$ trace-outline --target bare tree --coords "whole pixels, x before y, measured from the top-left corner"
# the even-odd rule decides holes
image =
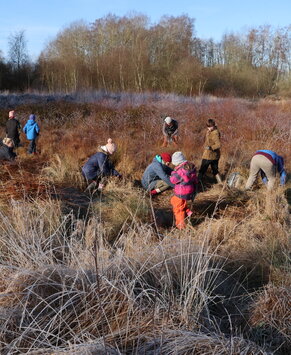
[[[15,69],[20,70],[24,65],[28,63],[27,40],[26,42],[25,34],[25,30],[21,30],[10,35],[8,41],[9,50],[8,55],[9,53],[9,61]]]

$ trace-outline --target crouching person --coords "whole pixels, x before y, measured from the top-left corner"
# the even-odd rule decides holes
[[[173,207],[173,211],[177,228],[181,229],[185,228],[185,220],[186,216],[190,216],[192,212],[187,205],[187,200],[193,200],[195,196],[197,188],[198,180],[196,173],[196,169],[194,164],[187,161],[182,152],[175,152],[172,157],[172,164],[176,166],[175,170],[171,174],[170,180],[174,185],[174,195],[171,199],[171,203]]]
[[[270,190],[274,187],[277,173],[280,177],[280,184],[283,185],[285,184],[287,176],[284,166],[284,159],[273,151],[269,150],[258,150],[252,158],[250,165],[250,173],[245,188],[247,190],[251,188],[260,172],[263,182],[267,185],[267,189]]]
[[[15,146],[12,138],[7,138],[7,137],[3,139],[3,143],[0,148],[0,161],[14,161],[16,157],[16,153],[13,150]]]
[[[171,162],[171,155],[167,153],[163,153],[159,155],[156,155],[152,162],[146,169],[142,177],[142,181],[141,181],[143,188],[150,192],[151,195],[155,195],[164,191],[171,187],[173,188],[175,186],[171,183],[170,178],[171,173],[173,170],[168,166]]]
[[[115,143],[109,138],[106,145],[102,146],[98,149],[98,152],[91,156],[82,168],[82,173],[88,183],[86,190],[87,191],[91,192],[97,189],[100,191],[103,189],[104,185],[103,177],[114,176],[121,178],[121,174],[115,170],[114,166],[110,160],[110,156],[116,152],[117,147]]]

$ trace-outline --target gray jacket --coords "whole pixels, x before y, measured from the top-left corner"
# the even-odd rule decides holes
[[[159,162],[157,158],[155,157],[152,162],[146,169],[142,177],[141,183],[145,190],[151,190],[155,188],[156,183],[158,180],[162,180],[170,186],[173,187],[175,186],[170,182],[169,176],[171,175],[172,169],[166,165],[163,164]]]

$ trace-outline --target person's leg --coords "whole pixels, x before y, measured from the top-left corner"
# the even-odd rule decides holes
[[[274,186],[275,182],[276,172],[276,168],[275,166],[270,160],[263,156],[261,160],[261,169],[265,174],[266,177],[268,181],[267,184],[267,188],[268,190],[272,190]]]
[[[167,136],[163,136],[163,142],[162,147],[167,147],[168,143],[168,137]]]
[[[248,179],[246,184],[245,187],[246,190],[250,189],[255,181],[259,172],[261,168],[262,158],[268,159],[263,156],[257,155],[255,155],[251,160],[250,167],[250,171]]]
[[[173,138],[172,139],[175,146],[178,146],[178,137],[179,136],[175,135],[171,137]]]
[[[202,159],[201,165],[199,171],[199,176],[200,178],[204,176],[211,162],[211,161],[206,159]]]
[[[187,201],[180,198],[176,196],[173,196],[171,199],[171,203],[173,207],[173,213],[175,218],[176,226],[178,229],[182,229],[185,228],[185,221],[187,205]]]
[[[157,180],[155,186],[154,185],[154,189],[151,190],[151,194],[154,195],[162,192],[166,190],[170,187],[167,183],[162,180]]]
[[[213,175],[216,176],[218,173],[219,175],[218,166],[218,160],[211,160],[210,163]]]
[[[32,143],[32,153],[36,153],[36,141],[34,138],[31,143]]]
[[[33,145],[33,140],[30,140],[29,143],[28,150],[28,154],[32,154],[33,153],[33,149],[34,143]]]

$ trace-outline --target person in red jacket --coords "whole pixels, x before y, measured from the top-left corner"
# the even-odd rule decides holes
[[[174,195],[171,199],[171,203],[173,207],[173,211],[175,218],[177,228],[181,229],[185,228],[185,220],[186,216],[191,216],[192,212],[187,206],[187,200],[193,200],[195,196],[197,188],[198,180],[196,173],[196,169],[194,164],[187,161],[182,152],[175,152],[172,156],[172,164],[176,166],[174,170],[171,174],[170,180],[174,185]]]

